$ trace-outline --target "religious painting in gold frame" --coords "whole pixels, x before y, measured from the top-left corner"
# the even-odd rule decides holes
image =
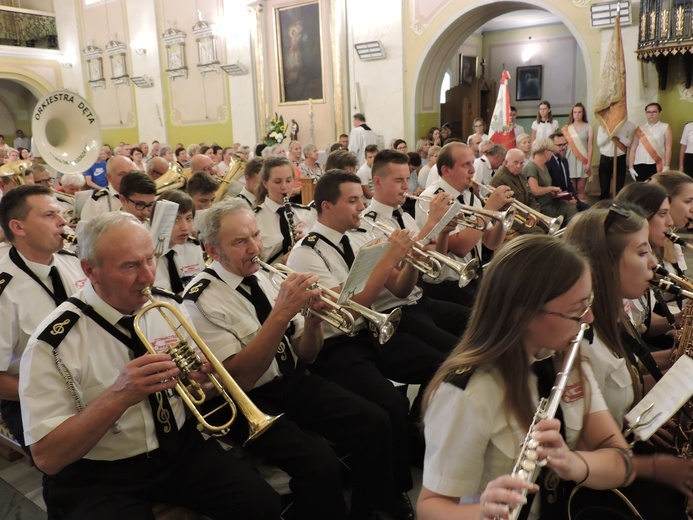
[[[307,103],[310,98],[314,101],[322,101],[324,97],[321,12],[319,1],[274,8],[277,64],[277,74],[279,82],[280,104],[295,104]]]

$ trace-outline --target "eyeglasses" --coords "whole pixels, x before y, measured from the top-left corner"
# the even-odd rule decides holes
[[[567,147],[568,145],[567,141],[566,143],[555,143],[555,146],[560,147]]]
[[[594,298],[594,293],[590,291],[590,295],[589,295],[586,309],[578,316],[569,316],[559,312],[542,310],[541,313],[548,315],[552,315],[577,322],[577,323],[581,323],[583,319],[589,312],[592,306]]]
[[[609,212],[604,221],[604,230],[605,234],[608,234],[608,231],[615,221],[616,217],[619,216],[623,217],[627,220],[630,216],[630,212],[624,208],[621,207],[613,201],[609,207]]]
[[[646,114],[657,114],[660,112],[658,111],[646,111]]]
[[[139,201],[135,201],[127,197],[123,197],[129,202],[132,203],[137,211],[143,211],[147,209],[151,209],[153,206],[155,202],[147,203]]]
[[[49,177],[35,182],[42,185],[51,186],[55,182],[55,178],[54,177]]]

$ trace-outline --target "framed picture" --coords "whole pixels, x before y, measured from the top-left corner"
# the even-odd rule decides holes
[[[307,102],[310,98],[314,101],[322,101],[324,96],[323,89],[323,78],[321,20],[320,6],[318,1],[274,9],[277,47],[277,62],[279,83],[280,103],[298,103]]]
[[[461,56],[460,65],[460,75],[459,73],[460,82],[469,85],[472,83],[472,79],[476,77],[477,65],[477,56]]]
[[[538,100],[542,99],[542,65],[536,65],[534,66],[527,66],[517,67],[516,82],[516,101]]]

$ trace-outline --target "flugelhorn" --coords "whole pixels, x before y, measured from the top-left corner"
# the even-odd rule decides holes
[[[553,217],[547,216],[525,204],[513,199],[512,205],[515,209],[515,221],[528,228],[532,228],[538,225],[549,235],[555,235],[560,228],[563,222],[563,216]],[[481,183],[475,180],[471,181],[480,188],[492,193],[496,188]]]
[[[198,335],[194,328],[187,322],[182,313],[171,304],[155,300],[152,295],[151,290],[149,286],[141,291],[151,302],[139,311],[134,317],[134,330],[149,352],[155,354],[159,353],[150,343],[139,326],[139,320],[148,312],[157,310],[174,332],[178,340],[176,344],[169,346],[166,350],[181,371],[175,389],[200,424],[198,428],[213,436],[225,435],[237,417],[237,406],[246,418],[249,426],[249,436],[244,445],[249,443],[267,430],[282,415],[270,416],[260,411]],[[206,374],[225,402],[211,411],[203,413],[199,408],[207,398],[199,383],[188,377],[191,371],[201,370],[202,360],[180,330],[185,331],[213,368],[213,373]],[[208,419],[228,406],[231,418],[217,425],[211,423]]]
[[[493,211],[462,204],[460,212],[457,216],[452,219],[458,225],[481,231],[485,231],[490,221],[494,221],[502,223],[504,230],[507,231],[511,228],[515,217],[515,209],[511,207],[505,211]],[[421,202],[430,203],[433,197],[423,196],[417,196],[406,192],[405,197],[412,199],[417,200],[417,206],[428,215],[428,211],[419,205]],[[450,201],[450,206],[454,202]]]
[[[479,268],[479,260],[474,258],[468,262],[464,262],[458,261],[438,251],[432,250],[425,250],[423,244],[417,243],[412,249],[426,259],[424,260],[419,260],[408,254],[406,260],[411,263],[419,271],[433,279],[439,278],[442,272],[442,266],[448,267],[455,273],[458,278],[458,284],[461,288],[466,286],[477,277]],[[366,223],[379,230],[389,237],[395,229],[386,224],[366,218],[362,218],[361,222]]]
[[[693,244],[689,243],[679,236],[673,233],[664,233],[667,239],[668,239],[675,244],[677,244],[681,246],[689,249],[693,249]]]
[[[441,263],[433,256],[431,251],[425,251],[422,244],[415,242],[412,248],[413,251],[425,259],[421,260],[410,254],[406,254],[405,261],[411,265],[423,274],[435,280],[440,277],[442,270]],[[378,229],[389,238],[395,230],[395,229],[381,222],[367,218],[362,218],[361,222],[369,225],[374,229]]]
[[[227,195],[232,181],[237,180],[244,173],[247,161],[234,153],[225,175],[220,180],[220,185],[215,194],[214,201],[216,203],[224,199]]]
[[[356,312],[367,320],[374,336],[378,338],[380,344],[385,344],[394,334],[401,319],[401,308],[396,308],[389,314],[383,314],[349,299],[342,304],[335,303],[339,298],[339,294],[321,285],[316,286],[321,292],[320,299],[331,309],[326,312],[319,312],[308,309],[306,311],[319,317],[324,321],[346,334],[351,336],[356,334],[355,321],[349,310]],[[254,257],[252,261],[269,272],[272,283],[277,289],[286,277],[296,272],[282,264],[267,264],[258,257]],[[278,275],[280,280],[275,279]]]
[[[538,461],[536,451],[538,444],[533,437],[535,427],[538,422],[544,419],[553,419],[555,415],[566,387],[569,374],[578,356],[580,344],[589,326],[587,323],[582,323],[578,335],[571,341],[572,346],[561,370],[558,374],[556,380],[548,398],[541,399],[527,434],[521,446],[520,452],[512,471],[512,476],[533,483],[538,476],[541,467],[546,466],[546,460]],[[515,520],[519,517],[522,508],[521,506],[511,510],[510,519]],[[523,496],[527,496],[527,488],[520,491]]]

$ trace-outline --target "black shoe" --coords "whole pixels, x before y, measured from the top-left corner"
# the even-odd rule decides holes
[[[392,517],[393,520],[414,520],[416,516],[410,498],[406,492],[399,492],[401,493],[396,493],[393,507],[386,512]]]

